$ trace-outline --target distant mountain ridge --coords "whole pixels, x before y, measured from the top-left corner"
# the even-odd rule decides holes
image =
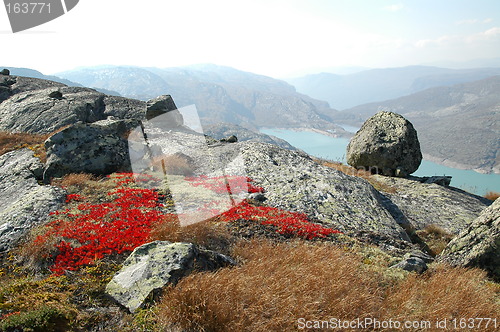
[[[333,114],[338,111],[329,108],[327,103],[296,92],[294,87],[285,82],[264,76],[237,70],[232,68],[213,65],[197,65],[195,66],[173,68],[109,67],[85,68],[60,73],[57,75],[84,85],[116,91],[125,97],[147,100],[163,94],[171,94],[178,107],[195,104],[203,124],[213,124],[223,122],[231,123],[255,130],[260,127],[300,128],[305,127],[327,130],[338,135],[348,135],[343,129],[333,124],[327,114]]]
[[[348,75],[339,75],[328,73],[315,74],[287,80],[287,82],[295,86],[297,91],[318,99],[327,101],[332,108],[343,110],[367,103],[376,102],[397,98],[424,90],[431,87],[446,86],[474,81],[497,75],[500,75],[500,68],[451,69],[427,66],[409,66],[408,67],[377,69],[371,69]]]
[[[333,117],[336,122],[359,126],[369,117],[377,112],[382,110],[395,112],[401,114],[410,120],[417,130],[423,153],[427,158],[452,167],[474,169],[486,172],[500,173],[500,76],[495,76],[486,79],[445,87],[432,88],[407,96],[387,101],[365,104],[337,113]]]

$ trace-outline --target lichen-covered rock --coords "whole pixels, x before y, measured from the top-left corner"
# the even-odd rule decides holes
[[[416,171],[421,163],[422,156],[416,130],[410,122],[400,115],[395,113],[383,111],[376,114],[367,120],[351,140],[348,145],[347,150],[347,163],[356,168],[363,168],[367,170],[374,170],[385,175],[404,177]]]
[[[51,186],[38,185],[37,178],[41,178],[43,171],[43,166],[38,158],[34,157],[33,151],[26,149],[22,149],[3,154],[0,158],[0,252],[12,249],[17,243],[31,228],[44,222],[49,217],[49,213],[56,210],[62,205],[65,195],[62,190]]]
[[[20,77],[8,77],[11,82],[0,90],[0,101],[4,100],[0,105],[0,130],[18,132],[23,132],[43,134],[50,133],[62,127],[73,124],[79,121],[86,123],[90,123],[105,119],[109,116],[114,116],[122,118],[128,118],[143,119],[146,103],[119,97],[108,96],[92,89],[80,87],[69,87],[59,83],[39,79]]]
[[[414,229],[423,229],[428,226],[434,224],[453,234],[457,234],[471,224],[490,203],[487,199],[466,192],[456,188],[444,186],[432,183],[421,183],[421,178],[413,177],[407,179],[375,175],[373,179],[389,188],[395,188],[395,192],[382,192],[384,197],[384,205],[398,221],[401,224],[405,224],[409,225]]]
[[[496,280],[500,281],[500,199],[497,199],[492,205],[484,210],[479,217],[475,220],[456,237],[450,241],[438,259],[439,261],[449,263],[454,266],[477,267],[487,270]]]
[[[430,263],[434,261],[432,257],[420,251],[414,251],[408,253],[404,256],[402,261],[390,267],[393,268],[397,268],[402,269],[406,271],[420,273],[418,274],[425,272],[428,268],[427,263]]]
[[[380,195],[368,182],[363,179],[347,175],[334,169],[319,165],[307,155],[299,152],[285,150],[269,144],[249,142],[226,145],[226,148],[238,145],[245,160],[247,174],[254,180],[256,185],[264,187],[266,191],[267,205],[287,210],[306,213],[309,217],[328,226],[349,234],[353,234],[364,231],[370,231],[390,238],[409,241],[408,236],[395,220],[382,205]]]
[[[129,131],[141,123],[137,120],[123,120],[107,119],[90,124],[82,123],[77,123],[53,135],[46,140],[45,145],[47,152],[47,160],[44,173],[44,181],[48,181],[53,177],[60,177],[66,174],[84,172],[98,174],[109,174],[116,171],[126,171],[130,170],[130,162],[129,151],[126,137]]]
[[[178,110],[171,96],[169,95],[163,95],[158,97],[151,100],[147,101],[146,106],[146,112],[145,116],[148,121],[160,115],[164,114],[168,112]],[[183,121],[182,120],[182,114],[179,119],[179,124],[177,125],[182,125]],[[181,114],[177,112],[179,116]]]
[[[122,269],[111,279],[106,288],[106,293],[133,313],[144,304],[145,300],[152,293],[153,298],[158,296],[162,288],[168,284],[174,284],[182,278],[194,271],[201,271],[212,270],[235,263],[231,258],[208,250],[204,250],[191,243],[173,243],[166,241],[155,241],[136,248],[123,264]]]

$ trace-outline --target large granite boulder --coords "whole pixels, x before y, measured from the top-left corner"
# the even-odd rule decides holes
[[[114,116],[122,118],[130,118],[143,119],[146,103],[121,97],[108,96],[92,89],[80,87],[69,87],[60,83],[31,78],[19,77],[0,78],[0,101],[2,101],[0,105],[0,130],[18,132],[45,134],[53,132],[59,128],[73,124],[79,121],[89,123],[105,119],[109,116]]]
[[[215,252],[198,248],[195,244],[187,243],[173,243],[166,241],[155,241],[136,248],[125,261],[121,270],[116,273],[106,288],[106,293],[126,308],[132,313],[145,304],[146,300],[151,294],[153,298],[160,296],[161,289],[168,284],[173,284],[194,271],[201,271],[214,270],[221,267],[236,264],[231,258]]]
[[[55,187],[43,185],[39,185],[37,179],[41,178],[43,171],[43,166],[38,158],[34,157],[33,151],[26,149],[22,149],[3,154],[0,158],[0,252],[12,249],[18,242],[31,228],[44,222],[48,219],[49,213],[58,209],[64,201],[65,193],[60,189]]]
[[[348,145],[347,150],[347,163],[356,168],[362,168],[366,170],[370,170],[390,176],[396,176],[405,177],[418,169],[422,159],[417,133],[412,124],[402,116],[395,113],[383,111],[376,114],[367,120],[351,140]]]
[[[482,268],[488,271],[493,278],[500,282],[500,199],[497,199],[492,205],[484,210],[479,217],[475,220],[456,237],[450,242],[438,258],[438,261],[445,262],[455,266],[476,267]]]
[[[380,192],[382,193],[384,205],[391,213],[400,224],[407,224],[413,229],[419,230],[431,225],[437,225],[452,234],[457,234],[469,226],[491,202],[483,197],[477,196],[456,188],[441,185],[434,183],[425,183],[425,178],[411,177],[407,179],[403,178],[389,177],[374,174],[373,178],[381,185]]]
[[[328,227],[334,228],[350,235],[369,232],[376,234],[378,238],[395,239],[401,241],[409,241],[407,234],[383,206],[380,194],[365,180],[357,177],[353,177],[331,168],[320,165],[304,153],[282,149],[270,144],[250,142],[241,142],[220,147],[221,153],[226,154],[225,150],[240,148],[245,161],[247,175],[254,180],[256,185],[264,187],[266,191],[266,203],[271,206],[287,210],[306,213],[310,218],[319,222]]]
[[[130,171],[130,165],[129,151],[127,141],[128,132],[134,128],[140,125],[140,121],[131,119],[123,120],[109,118],[106,120],[99,121],[90,124],[79,122],[53,135],[46,140],[45,145],[47,152],[47,160],[44,173],[44,181],[48,181],[53,177],[60,177],[66,174],[83,172],[97,174],[108,174],[118,171]]]

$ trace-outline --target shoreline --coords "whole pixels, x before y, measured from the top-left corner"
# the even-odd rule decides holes
[[[490,168],[475,168],[472,166],[463,164],[446,159],[436,157],[426,153],[422,153],[423,159],[444,166],[457,169],[464,170],[469,170],[474,171],[480,174],[493,174],[500,175],[500,169]],[[284,130],[289,130],[299,132],[314,132],[326,136],[334,138],[344,138],[349,139],[353,137],[354,133],[346,132],[351,135],[341,135],[327,131],[322,129],[302,127],[286,128],[281,128],[261,127],[259,129],[259,133],[261,129]]]

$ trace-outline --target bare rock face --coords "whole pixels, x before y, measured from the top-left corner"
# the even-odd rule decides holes
[[[117,272],[106,288],[106,293],[133,313],[142,306],[150,295],[157,297],[163,287],[169,284],[174,284],[184,277],[194,271],[203,271],[212,270],[235,263],[231,258],[215,252],[201,249],[190,243],[173,243],[166,241],[155,241],[136,248],[125,261],[121,270]]]
[[[130,162],[129,151],[127,141],[127,135],[130,130],[140,124],[140,120],[118,120],[109,118],[109,119],[95,122],[91,124],[81,123],[77,123],[53,135],[46,140],[45,145],[47,152],[47,160],[44,173],[44,181],[48,181],[53,177],[60,177],[66,174],[84,172],[96,174],[108,174],[120,170],[124,171],[130,169]]]
[[[488,271],[492,277],[499,281],[500,279],[500,199],[497,199],[494,203],[483,211],[479,217],[475,220],[455,238],[451,241],[439,257],[439,261],[448,263],[455,266],[476,267],[482,268]]]
[[[394,188],[395,190],[391,192],[384,192],[383,188],[381,189],[384,199],[384,204],[386,207],[400,224],[407,225],[416,230],[423,229],[431,225],[436,225],[453,234],[458,234],[472,223],[490,203],[486,198],[474,195],[453,187],[439,185],[435,183],[420,182],[424,179],[415,177],[403,178],[388,177],[375,174],[374,179],[388,188]]]
[[[178,110],[171,96],[169,95],[163,95],[156,98],[149,100],[146,105],[146,114],[145,116],[148,121],[160,115],[173,111]],[[182,115],[180,121],[180,126],[182,123]]]
[[[287,210],[306,213],[312,220],[317,220],[325,226],[337,229],[347,234],[356,236],[360,232],[368,232],[383,238],[411,242],[403,229],[383,206],[380,194],[367,182],[363,179],[346,175],[341,172],[318,164],[307,155],[300,152],[285,150],[269,144],[250,142],[227,144],[226,149],[239,145],[245,161],[246,171],[256,184],[266,189],[266,203],[271,206]]]
[[[0,158],[0,252],[8,251],[14,247],[18,242],[31,228],[44,222],[48,219],[49,213],[56,210],[62,205],[65,195],[62,189],[46,185],[39,185],[37,179],[41,177],[43,170],[43,166],[38,158],[34,157],[33,151],[26,149],[22,149],[3,154]]]
[[[108,96],[92,89],[80,87],[68,87],[63,84],[39,79],[13,76],[0,77],[0,130],[6,131],[45,134],[53,132],[62,127],[73,124],[79,121],[86,123],[91,123],[105,119],[109,116],[114,116],[122,118],[130,118],[143,119],[147,103],[141,101],[128,99],[122,97]]]
[[[416,131],[411,123],[402,116],[395,113],[383,111],[376,114],[367,120],[356,134],[351,140],[347,148],[347,160],[348,164],[356,168],[362,168],[389,176],[395,176],[404,177],[416,171],[420,165],[422,158],[420,147]]]

